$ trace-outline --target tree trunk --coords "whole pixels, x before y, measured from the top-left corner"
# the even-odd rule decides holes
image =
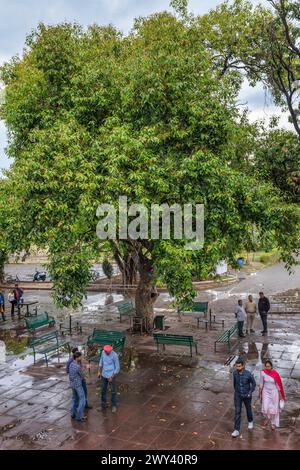
[[[145,327],[152,329],[153,325],[153,321],[154,313],[153,305],[157,297],[156,295],[153,295],[152,280],[152,275],[150,272],[151,266],[151,261],[144,258],[144,257],[140,259],[139,272],[139,280],[135,296],[135,301],[136,313],[138,317],[142,317],[146,318],[146,322]]]

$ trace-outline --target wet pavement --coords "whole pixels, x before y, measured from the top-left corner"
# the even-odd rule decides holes
[[[238,286],[241,290],[230,295],[210,292],[201,293],[200,298],[209,300],[217,321],[206,333],[203,323],[197,328],[195,319],[185,316],[180,323],[167,294],[161,294],[156,304],[156,312],[166,316],[166,333],[191,334],[198,342],[198,355],[191,358],[187,347],[167,346],[165,351],[158,354],[151,336],[132,335],[127,331],[126,350],[122,360],[122,370],[118,378],[118,412],[114,415],[109,408],[104,412],[100,410],[99,382],[96,376],[96,365],[84,362],[84,368],[87,379],[90,403],[94,408],[87,413],[87,423],[77,423],[69,417],[70,390],[64,366],[68,357],[66,353],[51,358],[48,369],[42,359],[35,365],[25,342],[21,344],[23,351],[17,354],[13,345],[25,336],[21,321],[8,322],[5,333],[10,335],[17,330],[20,336],[11,338],[11,347],[5,363],[0,363],[0,449],[93,449],[97,450],[130,449],[182,449],[187,450],[242,449],[300,449],[300,315],[286,314],[272,314],[269,318],[269,334],[266,338],[260,335],[261,324],[258,318],[255,324],[256,333],[239,341],[234,337],[232,351],[228,354],[227,345],[218,345],[218,352],[214,354],[214,342],[223,330],[220,320],[225,319],[225,329],[234,322],[233,306],[238,296],[249,288],[242,285],[246,280]],[[263,360],[270,357],[283,380],[287,398],[286,406],[281,414],[280,427],[275,431],[263,428],[257,389],[254,394],[254,431],[248,431],[245,410],[242,415],[242,432],[239,438],[232,439],[234,409],[233,405],[232,372],[234,363],[238,356],[243,357],[258,380]],[[91,294],[81,311],[71,313],[82,320],[83,334],[69,337],[72,346],[78,345],[86,354],[85,344],[87,336],[95,326],[117,330],[128,330],[129,322],[119,323],[115,303],[124,298],[118,295]],[[44,294],[38,301],[50,308],[51,299]],[[135,364],[131,363],[132,356],[138,360]],[[0,324],[0,337],[4,330]]]

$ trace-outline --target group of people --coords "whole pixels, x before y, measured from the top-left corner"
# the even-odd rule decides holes
[[[84,415],[84,409],[89,409],[93,408],[88,403],[88,395],[87,386],[82,367],[82,354],[77,347],[72,349],[72,355],[66,365],[66,371],[69,376],[69,380],[72,391],[72,395],[70,411],[71,418],[79,422],[83,422],[87,419]],[[107,407],[107,392],[108,386],[110,386],[112,411],[114,414],[117,410],[117,392],[116,377],[120,370],[120,365],[118,356],[111,345],[105,345],[100,358],[98,372],[98,378],[101,378],[101,407],[104,411]]]
[[[259,391],[259,397],[261,404],[261,410],[264,417],[264,421],[263,426],[266,427],[270,422],[273,431],[279,426],[279,418],[280,412],[283,408],[286,399],[281,378],[277,371],[274,370],[271,360],[266,360],[264,364],[264,368],[261,372],[260,376]],[[240,435],[241,421],[241,416],[242,404],[244,403],[246,410],[248,422],[248,429],[252,431],[253,427],[252,396],[256,386],[256,382],[252,373],[245,368],[245,364],[242,359],[238,359],[235,364],[235,370],[233,374],[234,396],[235,416],[234,430],[231,437],[237,437]]]
[[[15,311],[15,307],[19,308],[23,303],[24,302],[23,291],[19,286],[20,285],[16,284],[15,285],[14,289],[9,292],[8,295],[8,301],[10,302],[11,306],[11,316],[13,319]],[[5,310],[5,299],[4,295],[1,291],[0,294],[0,311],[2,318],[3,321],[6,321]]]
[[[257,307],[252,295],[248,295],[248,300],[245,305],[245,308],[243,305],[243,301],[239,299],[235,311],[235,315],[237,319],[238,331],[239,337],[246,337],[243,330],[244,326],[244,322],[247,321],[246,328],[246,334],[255,333],[254,326],[255,317],[258,311],[261,318],[263,329],[260,333],[264,336],[268,334],[267,316],[270,309],[270,304],[269,299],[265,296],[263,292],[259,292],[259,299]]]

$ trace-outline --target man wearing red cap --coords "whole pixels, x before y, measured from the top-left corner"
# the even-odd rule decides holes
[[[119,359],[117,354],[113,351],[113,347],[110,345],[104,345],[99,364],[99,368],[98,377],[101,378],[101,392],[102,390],[101,400],[102,410],[106,409],[107,407],[106,397],[108,384],[110,384],[111,388],[111,393],[112,413],[117,411],[116,387],[116,383],[115,376],[119,373],[120,369]]]

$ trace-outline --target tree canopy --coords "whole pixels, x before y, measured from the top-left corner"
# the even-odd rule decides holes
[[[237,164],[238,159],[250,153],[245,143],[249,137],[235,103],[243,79],[236,71],[221,75],[212,51],[204,42],[198,26],[170,13],[165,12],[138,19],[129,35],[125,37],[114,27],[93,26],[84,31],[79,25],[65,23],[54,26],[40,25],[27,39],[23,57],[13,59],[1,68],[1,78],[6,86],[5,101],[0,110],[9,131],[8,153],[14,159],[4,181],[5,191],[1,193],[1,229],[5,235],[5,246],[8,251],[27,249],[33,244],[47,248],[49,253],[49,270],[54,283],[54,297],[59,306],[78,306],[90,277],[90,265],[106,244],[114,255],[127,252],[136,264],[139,275],[136,303],[139,315],[152,315],[151,286],[158,278],[167,284],[170,293],[178,299],[193,295],[192,272],[196,269],[199,275],[207,275],[223,257],[234,263],[237,252],[249,242],[253,222],[260,233],[272,230],[284,260],[291,264],[298,249],[299,215],[272,183],[255,172],[250,158],[245,158],[247,169]],[[148,207],[152,204],[205,204],[205,241],[202,250],[188,251],[183,240],[129,239],[101,243],[96,234],[97,208],[100,203],[117,204],[118,197],[126,195],[129,203],[141,203]]]

